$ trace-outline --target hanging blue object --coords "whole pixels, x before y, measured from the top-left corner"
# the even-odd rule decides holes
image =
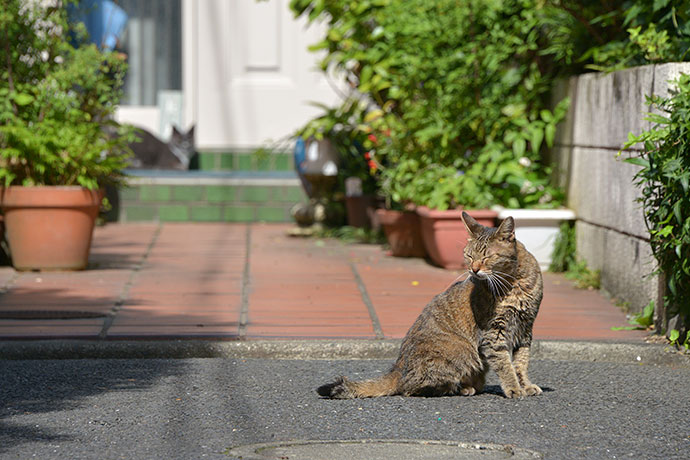
[[[73,19],[84,23],[88,32],[90,41],[98,46],[101,50],[110,51],[116,48],[119,39],[123,32],[128,20],[128,16],[122,8],[110,0],[83,0],[77,5],[70,5],[70,13]]]
[[[310,197],[312,196],[312,190],[311,185],[304,176],[305,169],[306,153],[305,142],[302,137],[298,137],[296,141],[295,146],[293,152],[294,166],[301,183],[306,194]]]

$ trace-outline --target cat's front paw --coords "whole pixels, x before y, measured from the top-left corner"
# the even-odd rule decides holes
[[[539,395],[543,393],[542,389],[538,386],[534,384],[530,384],[526,386],[525,385],[524,390],[526,395],[529,396],[534,396]]]
[[[526,391],[521,388],[504,388],[504,393],[506,397],[511,399],[514,398],[521,398],[525,396],[526,395]]]
[[[463,396],[472,396],[476,394],[476,389],[473,387],[471,386],[461,387],[460,394]]]

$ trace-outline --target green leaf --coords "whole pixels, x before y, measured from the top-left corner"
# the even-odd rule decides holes
[[[669,334],[669,340],[671,343],[672,344],[676,345],[680,337],[680,332],[676,329],[672,329]]]
[[[673,230],[673,226],[669,225],[665,225],[661,230],[656,231],[657,236],[666,237],[672,234]]]
[[[653,12],[656,12],[664,8],[669,4],[670,0],[654,0],[653,7]]]
[[[627,163],[636,165],[641,166],[645,168],[649,168],[649,160],[639,157],[630,157],[623,160]]]
[[[17,105],[21,106],[25,106],[33,102],[34,101],[34,97],[32,95],[24,93],[13,93],[12,98]]]
[[[553,147],[556,130],[556,126],[552,124],[547,124],[545,128],[545,137],[546,143],[548,147]]]
[[[550,123],[554,121],[554,117],[552,113],[548,110],[544,109],[540,111],[540,116],[542,120],[546,123]]]
[[[512,118],[520,116],[525,112],[525,104],[510,104],[505,106],[500,111],[505,115]]]
[[[682,216],[681,203],[681,201],[676,201],[676,202],[673,207],[674,216],[675,216],[677,222],[681,225],[684,223]]]
[[[532,131],[531,145],[532,151],[536,156],[538,154],[544,137],[544,130],[537,128]]]
[[[522,157],[524,154],[526,150],[526,142],[524,138],[516,138],[512,145],[513,151],[517,157]]]
[[[643,328],[647,328],[653,324],[654,306],[654,301],[650,301],[644,308],[640,314],[634,315],[631,318],[629,322],[633,325]]]
[[[372,76],[373,72],[373,68],[370,66],[365,66],[361,71],[360,75],[359,80],[360,85],[366,85],[369,81]]]
[[[341,32],[339,30],[335,29],[330,29],[328,33],[328,39],[329,39],[334,42],[338,42],[342,40],[343,36]]]

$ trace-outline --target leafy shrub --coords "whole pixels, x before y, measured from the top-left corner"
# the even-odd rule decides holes
[[[80,37],[85,33],[82,26],[69,23],[66,10],[61,3],[7,0],[0,9],[0,60],[3,64],[0,70],[0,181],[5,185],[79,185],[93,189],[110,182],[116,182],[122,178],[122,169],[126,167],[125,144],[131,133],[126,127],[121,129],[118,135],[107,134],[103,126],[109,123],[120,97],[120,89],[126,66],[124,61],[114,53],[102,53],[94,45],[85,45],[75,48],[67,37]]]
[[[544,16],[544,26],[548,38],[545,42],[545,51],[555,56],[564,75],[581,73],[587,70],[599,70],[612,71],[651,63],[681,61],[687,60],[690,47],[690,0],[611,0],[603,2],[599,0],[546,0],[550,12]]]
[[[596,289],[600,289],[601,285],[600,270],[591,270],[587,265],[586,261],[580,260],[571,265],[570,265],[565,273],[565,277],[575,282],[575,286],[579,289],[586,289],[591,290]]]
[[[367,129],[384,142],[365,144],[366,148],[375,148],[381,165],[383,189],[396,201],[411,201],[441,209],[457,206],[480,207],[498,203],[512,207],[556,204],[561,194],[547,183],[548,172],[541,163],[541,148],[552,144],[556,126],[567,108],[563,103],[553,113],[546,108],[550,87],[550,75],[542,70],[548,60],[539,53],[541,10],[537,2],[530,0],[471,0],[466,2],[413,0],[358,0],[354,2],[293,0],[291,6],[297,15],[306,15],[311,22],[321,18],[329,26],[326,38],[311,49],[327,51],[322,63],[324,70],[335,66],[375,109]]]
[[[646,330],[652,327],[654,323],[654,315],[655,305],[653,300],[646,305],[641,313],[632,315],[628,319],[630,326],[612,327],[612,330]]]
[[[559,228],[559,232],[554,242],[554,247],[552,255],[552,261],[549,267],[549,271],[556,272],[565,272],[576,265],[576,233],[574,225],[569,222],[562,222]]]
[[[648,118],[654,125],[651,129],[636,136],[631,134],[624,148],[629,148],[639,143],[643,144],[645,150],[625,160],[629,163],[641,166],[635,177],[641,192],[640,200],[650,236],[651,247],[658,264],[658,272],[665,274],[666,290],[664,301],[668,318],[681,314],[686,333],[690,324],[690,116],[690,75],[683,74],[676,82],[677,88],[668,98],[652,97],[647,101],[661,113],[650,114]]]

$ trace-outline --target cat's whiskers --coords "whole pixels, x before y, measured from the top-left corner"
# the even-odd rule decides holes
[[[487,277],[486,280],[487,280],[487,284],[491,293],[494,297],[498,297],[499,295],[496,287],[492,278],[491,277]]]
[[[486,279],[489,289],[493,296],[497,298],[503,295],[503,288],[499,282],[493,277],[493,276],[489,275],[484,279]]]
[[[455,283],[460,280],[460,278],[464,276],[464,275],[468,275],[471,276],[471,273],[469,269],[468,269],[464,272],[459,274],[446,288],[446,290]],[[467,279],[467,278],[468,277],[464,278]]]
[[[513,285],[513,284],[502,275],[500,273],[502,272],[498,272],[494,271],[492,274],[505,286],[508,291],[512,289]]]
[[[512,279],[513,280],[517,279],[516,278],[516,277],[507,273],[499,271],[494,269],[493,271],[492,269],[492,273],[496,273]]]
[[[505,288],[498,279],[492,276],[493,277],[490,277],[491,281],[496,288],[496,291],[498,295],[495,297],[503,297],[505,294]]]
[[[512,285],[500,276],[493,272],[489,274],[487,278],[492,286],[496,296],[505,296],[509,293],[512,288]]]

